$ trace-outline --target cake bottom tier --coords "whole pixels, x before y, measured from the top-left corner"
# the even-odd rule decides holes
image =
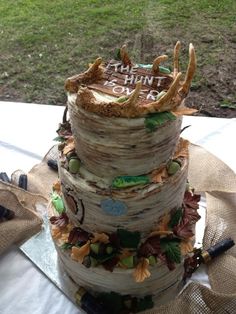
[[[135,282],[132,274],[134,269],[127,269],[117,268],[110,272],[101,267],[94,267],[86,268],[84,265],[72,260],[69,253],[61,249],[56,245],[57,252],[61,263],[65,271],[78,286],[82,286],[88,291],[95,293],[105,292],[108,293],[112,291],[124,295],[128,295],[141,298],[151,294],[156,307],[170,301],[179,293],[183,286],[182,281],[184,270],[183,263],[176,265],[175,269],[171,271],[168,269],[166,265],[159,263],[151,268],[151,276],[144,281],[139,283]]]

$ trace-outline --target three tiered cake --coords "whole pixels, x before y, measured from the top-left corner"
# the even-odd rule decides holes
[[[68,101],[69,121],[64,117],[58,133],[62,142],[58,147],[60,152],[59,167],[59,181],[53,185],[51,216],[51,231],[59,257],[67,273],[77,284],[96,295],[112,292],[126,297],[144,299],[150,296],[155,304],[161,304],[172,298],[179,292],[184,272],[184,259],[193,251],[195,222],[200,218],[197,212],[199,198],[187,185],[188,161],[188,141],[180,138],[182,114],[192,114],[196,110],[184,107],[184,100],[189,91],[196,65],[195,53],[192,45],[189,46],[189,65],[184,78],[179,71],[179,51],[180,45],[178,41],[174,49],[173,72],[159,64],[167,59],[166,55],[158,56],[151,65],[137,64],[132,62],[124,46],[118,52],[115,60],[105,63],[99,58],[83,73],[67,79],[65,86],[68,93]]]

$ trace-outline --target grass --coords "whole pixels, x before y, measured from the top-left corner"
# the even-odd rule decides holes
[[[92,61],[98,56],[111,59],[115,48],[120,47],[123,43],[127,43],[131,54],[136,61],[151,62],[156,54],[165,53],[170,54],[174,44],[178,40],[183,41],[183,60],[187,59],[187,46],[192,40],[197,49],[198,59],[200,70],[196,77],[196,84],[203,80],[201,70],[206,65],[216,66],[223,46],[228,44],[228,40],[236,41],[235,34],[235,19],[236,5],[234,0],[188,0],[152,0],[147,1],[135,0],[125,1],[121,0],[111,1],[97,0],[50,0],[0,0],[0,99],[12,99],[29,102],[52,104],[64,104],[66,99],[63,87],[65,78],[77,73],[86,68],[88,63]],[[183,67],[187,66],[184,60]]]

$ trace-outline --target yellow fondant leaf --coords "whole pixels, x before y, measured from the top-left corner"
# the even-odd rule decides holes
[[[142,282],[151,275],[148,269],[149,264],[149,260],[143,257],[137,265],[133,273],[134,278],[136,282]]]
[[[53,184],[53,190],[59,193],[61,190],[61,184],[59,180],[57,182],[56,180]]]
[[[93,237],[94,236],[91,240],[91,243],[95,243],[97,242],[104,243],[106,243],[104,244],[109,243],[109,236],[104,233],[95,233],[97,232],[93,233]]]
[[[156,230],[161,231],[168,231],[168,225],[170,221],[170,214],[165,214],[161,219],[161,220],[158,225],[158,229]]]
[[[179,142],[176,149],[174,156],[174,159],[180,157],[187,157],[189,156],[189,152],[188,148],[189,144],[189,141],[182,138],[180,138]]]
[[[83,246],[79,248],[74,246],[72,247],[71,258],[76,261],[82,263],[85,256],[89,255],[90,251],[90,241],[87,241],[87,243],[83,245]]]

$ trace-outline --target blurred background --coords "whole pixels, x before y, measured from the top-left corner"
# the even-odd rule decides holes
[[[170,57],[164,65],[171,68],[173,48],[177,40],[181,41],[180,67],[182,72],[186,71],[188,60],[188,46],[191,41],[195,47],[198,63],[198,69],[186,104],[199,109],[198,115],[229,118],[236,117],[236,0],[150,0],[146,1],[136,0],[121,1],[117,0],[103,1],[105,0],[0,0],[0,100],[56,105],[66,105],[66,94],[64,88],[64,82],[66,78],[85,70],[96,57],[100,56],[106,60],[113,58],[115,49],[126,43],[132,60],[138,63],[151,63],[156,56],[166,54]]]

